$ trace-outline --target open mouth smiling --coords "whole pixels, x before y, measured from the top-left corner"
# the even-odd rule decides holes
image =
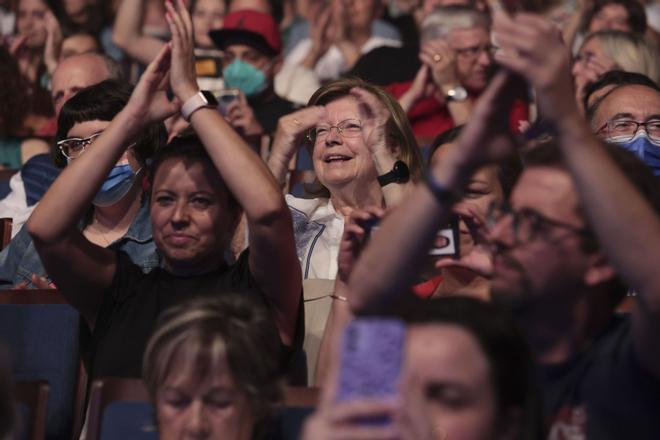
[[[353,158],[345,155],[337,154],[331,154],[333,155],[328,155],[324,157],[323,161],[326,163],[331,163],[344,162],[352,159]]]

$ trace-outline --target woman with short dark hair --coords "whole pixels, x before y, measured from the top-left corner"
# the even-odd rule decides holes
[[[96,139],[92,147],[69,166],[52,185],[28,221],[27,227],[47,269],[66,298],[81,314],[93,332],[90,345],[91,376],[140,377],[143,351],[160,312],[193,296],[215,296],[234,290],[251,295],[267,307],[276,325],[282,346],[295,347],[301,292],[301,276],[294,246],[290,215],[277,184],[260,158],[227,123],[196,85],[194,69],[192,22],[183,0],[177,0],[176,6],[167,1],[168,21],[173,37],[143,74],[128,103]],[[165,119],[179,110],[197,134],[175,141],[163,150],[161,159],[155,158],[152,173],[150,209],[153,238],[162,260],[161,266],[144,275],[124,254],[94,245],[75,229],[75,223],[93,198],[108,172],[135,138],[148,124]],[[235,198],[247,218],[250,247],[231,265],[225,261],[225,251],[240,213],[231,200]],[[170,102],[165,90],[169,86],[176,97]],[[181,155],[183,145],[198,153]]]
[[[131,143],[128,149],[106,174],[104,182],[91,201],[75,220],[85,239],[101,247],[125,252],[142,271],[147,272],[159,265],[160,260],[155,250],[149,219],[148,203],[144,195],[142,183],[148,160],[166,141],[165,126],[161,123],[148,125]],[[107,80],[82,90],[67,101],[60,112],[55,144],[52,150],[53,162],[62,168],[72,165],[97,146],[95,141],[129,100],[133,87],[121,80]],[[43,288],[54,288],[53,280],[47,272],[26,229],[22,228],[0,255],[0,285],[4,287]]]

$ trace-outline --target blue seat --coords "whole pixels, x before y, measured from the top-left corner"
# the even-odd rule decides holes
[[[149,402],[143,401],[117,401],[108,404],[103,412],[100,437],[101,440],[157,440],[159,437],[155,421],[154,411],[152,406]]]
[[[15,291],[0,291],[0,337],[11,355],[12,375],[15,381],[28,381],[43,380],[49,382],[50,388],[46,421],[46,439],[71,439],[74,414],[74,402],[79,370],[79,315],[75,309],[68,305],[60,294],[54,291]]]
[[[129,439],[146,440],[155,440],[159,438],[156,426],[153,408],[150,403],[146,388],[141,380],[137,379],[115,378],[103,378],[94,381],[91,387],[88,412],[87,435],[87,440],[125,440]]]
[[[17,420],[15,439],[20,440],[42,440],[45,435],[45,430],[47,410],[47,404],[50,387],[46,381],[40,381],[18,382],[14,384],[14,397]]]
[[[276,432],[271,436],[269,440],[296,440],[300,438],[305,421],[314,411],[315,407],[306,407],[283,407],[278,413],[276,418],[277,424]]]

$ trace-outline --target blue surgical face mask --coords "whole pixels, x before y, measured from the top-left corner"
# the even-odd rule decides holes
[[[133,185],[135,179],[141,168],[137,172],[133,172],[128,161],[123,161],[122,163],[115,165],[95,196],[93,202],[95,206],[103,207],[110,206],[120,201],[129,191]]]
[[[660,142],[654,141],[649,138],[645,130],[640,129],[631,140],[623,141],[621,136],[616,136],[608,137],[606,141],[616,144],[633,153],[648,166],[649,166],[656,176],[660,175]]]
[[[267,83],[263,71],[237,58],[222,71],[226,88],[238,88],[248,97],[257,95],[267,88]]]

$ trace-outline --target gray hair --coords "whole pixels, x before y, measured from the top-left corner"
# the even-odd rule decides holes
[[[422,23],[421,40],[422,43],[435,39],[444,39],[452,30],[479,27],[490,29],[490,20],[488,15],[469,6],[456,5],[449,6],[438,8],[431,12]]]

